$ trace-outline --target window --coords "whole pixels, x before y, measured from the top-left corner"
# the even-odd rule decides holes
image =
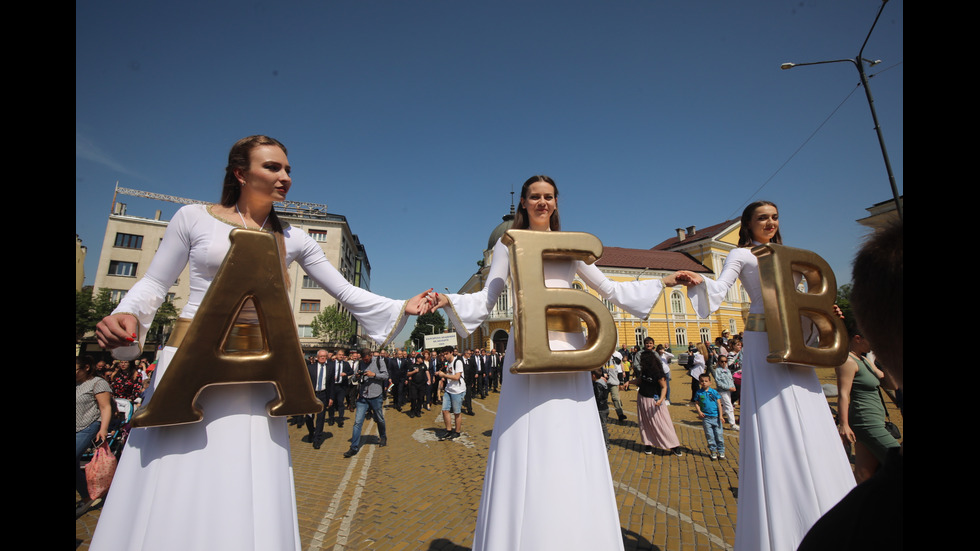
[[[327,230],[309,230],[308,234],[317,242],[327,242]]]
[[[110,261],[110,267],[109,265],[108,275],[135,277],[137,269],[137,263],[117,261]]]
[[[314,338],[312,327],[308,325],[298,325],[298,334],[300,338]]]
[[[635,339],[637,347],[643,348],[644,344],[644,341],[647,336],[647,329],[643,327],[639,327],[635,329]]]
[[[165,301],[166,302],[172,304],[173,304],[174,301],[176,297],[175,298],[175,293],[170,292],[166,294]]]
[[[708,343],[712,342],[709,328],[701,328],[699,332],[700,334],[700,338],[701,342]]]
[[[320,311],[320,300],[305,300],[301,300],[300,308],[300,312],[309,312],[314,313]]]
[[[499,312],[504,313],[508,312],[508,294],[506,288],[498,298],[496,307]]]
[[[309,276],[304,274],[302,282],[302,287],[305,289],[318,289],[321,287]]]
[[[116,304],[121,301],[128,291],[126,290],[110,289],[110,299],[112,303]]]
[[[729,332],[734,336],[737,332],[737,328],[735,319],[729,319]]]
[[[610,301],[604,298],[602,299],[601,299],[603,303],[611,313],[615,313],[616,311],[616,305]]]
[[[141,249],[143,236],[123,233],[117,233],[115,239],[114,246],[116,247],[132,249]]]
[[[680,327],[675,329],[675,344],[683,346],[687,345],[687,341],[686,328]]]
[[[671,299],[671,311],[676,314],[684,314],[683,296],[680,292],[675,290],[671,294],[670,301]]]

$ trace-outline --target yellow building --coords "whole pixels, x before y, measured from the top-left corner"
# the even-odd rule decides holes
[[[595,264],[612,281],[629,281],[657,279],[679,270],[688,270],[714,278],[719,274],[728,253],[737,246],[739,219],[734,219],[697,231],[694,226],[677,230],[677,235],[650,249],[632,249],[604,246],[603,256]],[[615,320],[619,342],[623,347],[641,346],[644,338],[651,336],[658,343],[668,343],[676,349],[686,349],[689,342],[712,341],[726,329],[734,334],[743,330],[749,304],[747,295],[737,282],[717,313],[704,320],[697,317],[683,287],[668,288],[657,301],[646,320],[642,320],[603,299]],[[458,343],[462,348],[505,348],[513,317],[514,297],[509,283],[490,315],[473,334]],[[493,246],[513,222],[514,210],[510,212],[490,235],[481,266],[459,289],[458,293],[472,293],[483,288],[492,260]],[[577,277],[572,287],[586,290],[598,297],[597,292],[589,288]]]

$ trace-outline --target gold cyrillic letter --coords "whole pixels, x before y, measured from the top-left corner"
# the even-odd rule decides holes
[[[324,407],[315,396],[298,337],[295,323],[287,298],[285,283],[274,235],[253,230],[234,229],[230,234],[231,246],[189,328],[152,397],[134,416],[132,426],[143,427],[199,422],[204,416],[194,402],[205,385],[267,382],[275,384],[279,398],[266,404],[269,415],[284,416],[318,412]],[[243,328],[236,321],[248,302],[254,304],[258,324]]]
[[[770,352],[766,360],[772,363],[795,363],[821,367],[837,367],[847,359],[847,334],[842,321],[833,311],[836,295],[836,281],[832,270],[823,259],[811,251],[774,244],[766,244],[752,249],[753,254],[758,256]],[[811,322],[819,334],[818,347],[808,346],[804,337],[802,322],[806,320]],[[794,272],[802,273],[807,283],[807,292],[800,292],[795,283]]]
[[[591,264],[602,255],[602,244],[594,235],[578,232],[544,232],[525,230],[508,230],[501,240],[510,250],[510,268],[516,301],[514,323],[515,362],[511,368],[512,373],[533,374],[591,370],[604,365],[615,349],[617,337],[613,318],[604,305],[589,293],[573,289],[549,288],[544,285],[543,261],[547,259],[578,260]],[[550,349],[548,335],[549,323],[567,332],[579,330],[583,321],[587,328],[587,347],[580,350],[554,351]]]

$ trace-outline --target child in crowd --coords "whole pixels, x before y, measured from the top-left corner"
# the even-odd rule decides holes
[[[716,366],[714,372],[717,390],[721,398],[722,409],[732,429],[739,431],[739,426],[736,421],[732,399],[732,394],[736,389],[733,376],[728,366],[728,355],[720,355]]]
[[[698,415],[702,422],[708,444],[711,459],[725,459],[725,452],[721,403],[721,395],[715,390],[710,388],[711,384],[710,376],[706,373],[702,373],[699,377],[700,388],[695,394],[695,405],[697,409]]]

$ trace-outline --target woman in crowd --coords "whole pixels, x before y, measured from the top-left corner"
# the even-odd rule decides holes
[[[118,362],[117,369],[113,374],[110,383],[114,396],[118,398],[122,398],[132,402],[136,400],[143,391],[142,377],[139,370],[134,367],[133,362],[123,360]]]
[[[232,384],[206,386],[197,398],[205,419],[197,423],[134,429],[130,435],[92,543],[92,549],[266,549],[287,550],[300,548],[292,471],[285,417],[268,417],[265,405],[277,395],[272,384]],[[171,284],[189,262],[191,294],[177,324],[190,323],[230,246],[229,233],[238,227],[272,233],[278,243],[279,259],[269,259],[285,271],[294,260],[322,287],[356,317],[367,334],[379,342],[387,341],[403,327],[405,315],[428,312],[428,300],[424,293],[404,302],[383,298],[352,285],[327,261],[320,246],[304,232],[281,221],[273,209],[273,202],[284,200],[292,185],[286,147],[268,136],[248,136],[231,147],[219,205],[186,205],[175,214],[145,276],[130,290],[113,313],[97,325],[99,344],[111,349],[142,341]],[[173,336],[163,352],[145,400],[150,400],[179,344]]]
[[[542,374],[516,374],[509,371],[515,357],[512,331],[502,366],[503,386],[492,436],[474,540],[474,550],[601,549],[624,549],[618,511],[589,372]],[[596,267],[579,261],[546,260],[543,265],[548,286],[570,288],[576,275],[605,298],[644,320],[664,287],[701,278],[688,272],[641,282],[611,282]],[[470,335],[491,312],[510,275],[508,248],[498,241],[493,250],[492,263],[484,290],[470,295],[441,295],[437,304],[445,309],[460,334]],[[520,205],[511,228],[545,232],[561,230],[558,212],[558,189],[553,179],[540,175],[529,178],[522,187]],[[549,343],[533,343],[556,351],[580,349],[587,343],[578,317],[549,320]]]
[[[77,515],[89,509],[93,502],[88,493],[86,476],[80,465],[81,457],[90,445],[99,445],[106,440],[113,409],[112,404],[111,388],[103,378],[95,376],[95,367],[91,356],[76,357],[76,489],[82,499],[76,509]]]
[[[795,549],[814,522],[842,498],[854,486],[854,479],[844,453],[825,397],[813,368],[795,364],[775,364],[766,361],[769,348],[758,261],[751,248],[762,244],[781,243],[779,214],[775,205],[767,200],[750,204],[742,213],[738,247],[729,254],[717,282],[706,278],[703,284],[689,288],[688,292],[697,313],[702,319],[719,308],[736,279],[740,279],[751,300],[742,360],[743,384],[741,398],[738,514],[735,547],[736,551],[761,551]]]
[[[884,462],[890,449],[900,447],[899,443],[886,428],[886,412],[880,391],[881,381],[885,374],[864,357],[871,351],[870,343],[859,332],[853,320],[846,320],[850,337],[848,359],[837,368],[839,432],[846,445],[854,445],[855,467],[854,474],[857,484],[871,477]]]
[[[671,353],[669,349],[662,344],[656,345],[656,351],[661,360],[666,380],[666,399],[665,404],[669,406],[670,404],[671,390],[671,373],[670,364],[676,357]]]
[[[660,357],[653,348],[654,338],[645,337],[645,350],[639,353],[635,377],[638,383],[637,405],[641,437],[644,447],[644,454],[651,455],[654,447],[671,451],[675,456],[681,456],[680,444],[666,402],[668,384]]]

